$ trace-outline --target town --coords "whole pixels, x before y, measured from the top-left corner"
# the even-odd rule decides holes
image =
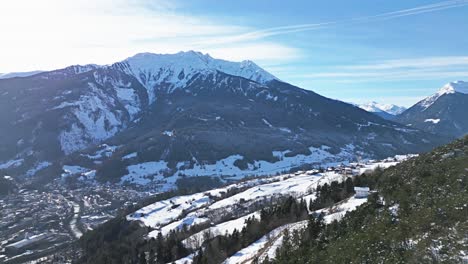
[[[19,263],[49,255],[65,247],[70,243],[81,237],[84,232],[92,229],[115,216],[120,209],[134,204],[151,194],[130,189],[124,189],[117,185],[105,185],[85,186],[71,190],[59,182],[48,184],[44,190],[19,189],[18,191],[0,198],[0,263]]]

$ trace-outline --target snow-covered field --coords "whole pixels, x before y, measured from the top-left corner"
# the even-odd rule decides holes
[[[259,257],[259,260],[263,260],[267,255],[271,259],[273,259],[275,255],[277,247],[280,247],[283,239],[283,232],[287,229],[291,232],[303,228],[307,225],[307,221],[303,221],[294,223],[281,226],[275,229],[245,248],[237,252],[232,256],[223,262],[223,264],[229,264],[250,263],[257,257]]]
[[[366,202],[367,202],[367,198],[358,198],[352,197],[348,199],[331,207],[321,210],[318,211],[324,214],[325,214],[324,220],[327,224],[331,223],[336,220],[336,221],[340,221],[346,214],[347,212],[355,210],[358,207]]]
[[[281,196],[292,196],[298,199],[303,199],[307,202],[316,198],[315,191],[317,187],[333,181],[344,181],[350,174],[345,175],[340,173],[339,169],[346,171],[342,168],[321,172],[309,171],[281,175],[267,178],[259,178],[238,183],[204,192],[175,197],[157,202],[147,206],[127,216],[128,221],[140,221],[145,225],[154,229],[147,237],[156,237],[160,232],[163,236],[174,230],[179,230],[185,227],[191,227],[198,224],[206,224],[207,228],[194,234],[182,242],[189,248],[198,248],[202,243],[206,233],[212,236],[224,234],[231,234],[235,229],[240,230],[245,226],[245,220],[251,217],[259,217],[259,211],[247,211],[242,214],[237,213],[235,218],[219,221],[219,217],[213,217],[218,212],[231,212],[240,206],[248,206],[257,202],[267,201],[271,198]],[[283,226],[276,229],[251,245],[243,249],[227,260],[225,263],[248,263],[257,256],[261,259],[266,257],[273,258],[277,247],[281,245],[283,232],[286,228],[292,231],[304,227],[307,222],[300,222]],[[360,199],[352,197],[331,207],[320,210],[325,216],[325,222],[330,223],[335,220],[339,220],[348,212],[354,210],[368,200],[366,198]],[[414,155],[404,155],[380,161],[371,161],[364,164],[355,164],[355,173],[362,173],[379,168],[388,168]],[[189,256],[175,263],[190,263],[193,256]],[[227,195],[228,191],[237,190],[234,195]]]
[[[121,184],[128,184],[145,185],[157,182],[165,184],[164,189],[170,189],[181,174],[187,177],[206,176],[212,176],[217,177],[222,176],[227,177],[231,180],[238,180],[247,176],[260,175],[274,175],[305,164],[315,164],[325,166],[333,166],[342,163],[347,163],[353,156],[354,145],[347,145],[337,154],[330,154],[328,146],[322,146],[318,148],[310,147],[309,149],[311,153],[307,155],[300,154],[292,157],[286,156],[291,151],[273,151],[273,156],[277,157],[278,161],[274,162],[270,162],[262,160],[255,161],[251,164],[248,164],[248,168],[243,170],[236,166],[234,162],[245,159],[242,155],[231,155],[212,164],[196,164],[191,168],[184,168],[184,164],[191,162],[179,162],[177,165],[178,170],[172,175],[164,177],[164,172],[170,171],[167,162],[163,161],[153,161],[130,165],[126,169],[130,172],[121,178]],[[123,159],[128,159],[126,155]]]

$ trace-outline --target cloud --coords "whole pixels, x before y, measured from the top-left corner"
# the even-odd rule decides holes
[[[220,58],[237,60],[250,59],[266,63],[273,60],[286,61],[298,56],[299,50],[279,42],[262,40],[216,45],[198,45],[205,39],[212,39],[224,35],[237,35],[253,30],[251,28],[221,23],[205,17],[188,15],[180,11],[183,2],[163,0],[79,0],[51,0],[43,1],[15,0],[0,2],[0,24],[2,28],[2,49],[0,49],[0,72],[23,71],[40,69],[45,70],[63,67],[73,64],[84,64],[89,63],[108,64],[140,52],[173,53],[183,50],[197,49]]]
[[[243,42],[243,41],[263,39],[264,38],[279,35],[316,30],[336,26],[346,26],[351,24],[368,23],[383,20],[393,19],[407,16],[411,16],[454,8],[461,7],[468,5],[468,0],[453,0],[451,1],[445,1],[433,4],[419,6],[417,7],[379,14],[370,16],[356,17],[348,19],[339,20],[320,23],[301,24],[267,28],[262,30],[257,30],[236,35],[218,37],[210,39],[206,39],[199,43],[201,45],[216,45],[226,43]]]
[[[294,74],[290,75],[291,78],[304,79],[319,79],[342,83],[363,82],[389,81],[402,80],[423,80],[446,79],[468,78],[468,57],[464,56],[447,56],[445,57],[434,57],[414,58],[390,60],[378,61],[373,63],[369,63],[348,65],[342,65],[329,67],[327,71],[313,71],[312,73]]]
[[[468,56],[444,56],[442,57],[431,57],[419,58],[401,59],[387,60],[380,62],[370,64],[356,65],[346,66],[342,68],[356,70],[384,70],[402,68],[428,68],[439,67],[462,66],[468,66]]]

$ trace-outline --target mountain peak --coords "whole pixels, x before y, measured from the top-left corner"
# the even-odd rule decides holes
[[[438,92],[439,95],[447,94],[451,94],[457,92],[461,93],[468,94],[468,82],[462,81],[461,80],[457,81],[451,82],[443,86]]]
[[[168,84],[170,90],[184,86],[191,78],[200,73],[211,73],[222,72],[230,75],[242,77],[262,84],[266,83],[277,78],[260,67],[253,62],[248,60],[237,62],[228,61],[220,59],[216,59],[207,54],[191,50],[170,54],[139,53],[120,62],[113,65],[113,66],[124,69],[128,73],[134,76],[145,86],[148,91],[150,102],[154,101],[154,88],[161,84]]]
[[[419,103],[418,103],[423,109],[424,110],[428,108],[443,95],[458,93],[468,94],[468,82],[463,81],[459,80],[459,81],[450,82],[445,85],[434,94],[424,99]]]
[[[401,114],[404,110],[405,112],[406,108],[401,106],[399,106],[392,104],[381,104],[375,101],[370,101],[372,102],[364,103],[357,106],[369,112],[377,113],[381,112],[385,112],[392,115],[396,115]]]

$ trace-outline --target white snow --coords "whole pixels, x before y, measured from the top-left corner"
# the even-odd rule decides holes
[[[352,197],[331,207],[316,211],[326,214],[324,218],[325,223],[329,224],[336,220],[336,221],[340,221],[346,214],[346,213],[354,210],[358,207],[366,202],[367,202],[367,198],[358,198]]]
[[[360,108],[369,112],[377,113],[380,112],[384,112],[388,113],[392,115],[396,115],[400,114],[406,110],[406,108],[401,106],[399,106],[392,104],[381,104],[374,101],[366,103],[357,105]]]
[[[150,103],[154,102],[155,98],[155,91],[156,87],[162,84],[169,84],[169,91],[179,88],[187,84],[188,81],[198,73],[213,73],[220,71],[232,75],[239,76],[261,83],[265,83],[277,78],[267,72],[251,61],[235,62],[226,61],[213,58],[207,54],[203,54],[199,52],[189,51],[187,52],[181,52],[174,54],[163,54],[141,53],[127,59],[120,63],[115,64],[113,67],[124,67],[124,70],[136,77],[139,81],[146,88]]]
[[[175,134],[174,133],[173,131],[164,131],[163,134],[164,135],[171,137]]]
[[[18,167],[22,165],[24,161],[24,159],[17,159],[15,160],[10,160],[3,163],[0,163],[0,169],[7,169],[11,167]]]
[[[269,127],[272,128],[273,127],[270,122],[269,122],[265,119],[263,117],[262,121]]]
[[[240,232],[245,225],[245,221],[251,217],[260,218],[260,212],[255,212],[250,214],[249,214],[239,218],[221,223],[201,231],[191,236],[183,241],[184,245],[185,245],[191,248],[196,248],[200,246],[203,241],[204,235],[207,232],[213,236],[228,234],[232,234],[236,228]]]
[[[180,230],[184,228],[185,227],[189,228],[195,225],[206,223],[211,221],[208,218],[204,217],[198,217],[195,215],[191,215],[179,220],[171,223],[167,225],[166,225],[159,230],[157,230],[153,231],[148,234],[149,237],[155,237],[160,233],[164,236],[165,236],[171,232],[169,231],[176,230]]]
[[[113,103],[104,93],[102,90],[92,83],[87,83],[91,91],[90,93],[81,97],[72,111],[73,115],[72,119],[74,121],[69,129],[61,132],[59,136],[59,140],[61,144],[62,151],[67,154],[86,148],[91,143],[97,143],[112,136],[119,131],[122,126],[121,119],[114,113],[108,110],[107,104]]]
[[[128,154],[122,157],[122,161],[123,160],[131,159],[137,157],[137,152],[133,152],[133,153]]]
[[[193,262],[193,258],[195,257],[196,253],[193,253],[188,256],[180,259],[173,262],[171,263],[180,264],[192,264]]]
[[[123,104],[132,119],[135,116],[140,112],[141,108],[138,96],[132,88],[126,88],[116,87],[115,89],[117,93],[117,96]]]
[[[149,183],[154,180],[162,180],[164,171],[168,170],[167,162],[163,161],[158,161],[156,162],[147,162],[128,166],[127,169],[129,173],[121,178],[121,183],[132,183],[136,184],[145,185]],[[148,177],[154,176],[153,180]]]
[[[316,170],[293,173],[266,178],[259,178],[237,183],[221,188],[214,189],[210,191],[175,197],[151,204],[127,216],[128,221],[140,221],[145,225],[155,229],[149,233],[148,237],[156,237],[159,233],[166,235],[171,231],[199,224],[210,224],[207,228],[182,241],[187,247],[196,248],[200,246],[205,238],[204,234],[207,232],[213,236],[227,233],[231,234],[235,229],[241,230],[245,224],[245,220],[253,216],[259,217],[259,211],[253,212],[246,211],[243,216],[223,222],[216,216],[223,212],[235,212],[234,208],[241,204],[244,208],[256,202],[280,196],[292,196],[298,199],[303,199],[307,202],[316,198],[315,190],[326,183],[329,184],[334,181],[343,181],[348,176],[332,171],[320,173]],[[302,227],[297,223],[284,226],[274,231],[248,247],[240,251],[225,263],[237,263],[241,261],[248,260],[262,251],[263,258],[267,254],[271,259],[274,255],[275,249],[281,245],[281,230]],[[368,199],[361,199],[352,197],[334,205],[334,206],[317,211],[325,213],[325,222],[330,223],[335,220],[339,220],[348,212],[354,210]],[[380,161],[368,161],[365,165],[360,163],[360,172],[374,169],[378,167],[386,168],[414,156],[415,155],[402,155]],[[233,189],[241,190],[235,194],[221,199],[223,195]],[[280,152],[275,155],[281,155],[284,153]],[[269,242],[267,238],[272,238]]]
[[[259,257],[260,263],[267,257],[271,260],[275,258],[277,249],[281,247],[283,243],[284,233],[284,229],[278,236],[274,237],[270,237],[270,241],[267,246],[263,248],[263,252]],[[288,223],[287,228],[290,234],[297,230],[304,229],[307,225],[307,221],[300,221],[300,222],[289,224]]]
[[[326,145],[319,148],[309,147],[311,153],[308,155],[301,154],[290,157],[284,156],[291,151],[287,150],[283,151],[274,151],[273,154],[280,160],[275,162],[270,162],[262,160],[253,162],[252,164],[248,164],[248,169],[242,170],[233,164],[238,160],[242,160],[244,156],[238,155],[233,155],[218,161],[213,164],[201,164],[197,163],[191,168],[181,168],[172,175],[165,175],[172,179],[180,175],[184,175],[189,177],[200,176],[225,176],[234,179],[239,179],[246,176],[259,175],[273,175],[304,164],[316,164],[327,165],[349,160],[353,157],[353,150],[354,146],[348,144],[339,154],[332,154],[327,151],[329,149]],[[147,176],[157,176],[155,180],[162,180],[163,173],[169,170],[165,161],[153,161],[129,166],[128,169],[130,173],[121,179],[122,183],[126,181],[143,185],[150,183],[151,181]]]
[[[430,122],[434,124],[438,124],[440,121],[440,119],[427,119],[423,122]]]
[[[305,174],[289,178],[282,181],[265,184],[250,188],[242,192],[222,200],[216,202],[208,207],[211,209],[215,209],[224,208],[242,202],[246,202],[265,197],[270,197],[276,195],[291,195],[299,197],[308,193],[316,187],[318,183],[324,184],[326,180],[337,178],[342,176],[332,173],[326,173],[320,176],[314,175],[307,175]]]
[[[196,209],[208,204],[213,201],[206,195],[219,196],[222,192],[227,190],[224,187],[219,189],[215,189],[207,192],[175,197],[167,200],[160,201],[142,208],[134,213],[127,216],[127,220],[133,220],[142,221],[147,226],[156,228],[169,223],[180,216],[184,211],[188,211]]]
[[[62,170],[65,172],[61,174],[62,178],[65,178],[69,176],[79,174],[84,173],[88,171],[89,171],[89,169],[82,167],[74,165],[64,165],[62,168]]]
[[[39,171],[53,164],[47,161],[43,161],[38,163],[32,168],[30,169],[26,172],[26,175],[30,177],[33,176]]]
[[[106,157],[110,157],[119,147],[120,146],[113,146],[105,144],[101,144],[96,152],[91,155],[87,154],[80,154],[90,159],[98,159]]]
[[[247,247],[237,252],[232,256],[223,262],[223,264],[227,264],[250,263],[258,255],[260,251],[268,247],[269,243],[280,240],[279,244],[276,245],[277,248],[281,245],[281,241],[282,233],[287,229],[291,230],[299,229],[303,227],[307,224],[307,221],[303,221],[297,223],[289,224],[279,227],[275,229],[269,233],[253,243]],[[270,254],[269,252],[266,254]]]
[[[431,96],[426,98],[420,102],[418,104],[422,106],[424,110],[428,108],[442,96],[447,94],[451,94],[458,93],[468,94],[468,82],[460,81],[454,81],[456,82],[451,82],[443,86],[438,92]]]

